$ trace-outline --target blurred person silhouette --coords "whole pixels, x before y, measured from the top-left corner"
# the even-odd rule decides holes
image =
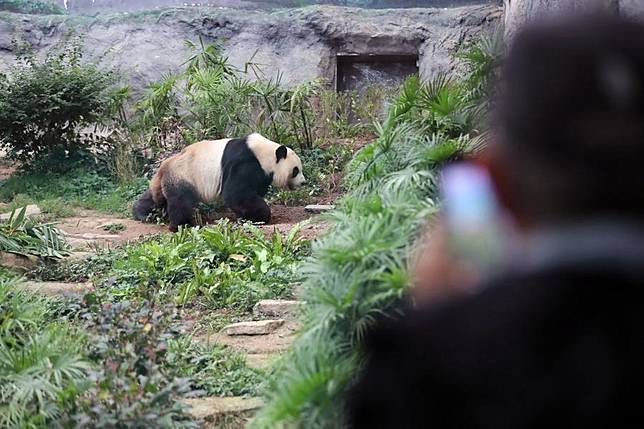
[[[437,227],[417,269],[413,294],[418,304],[401,319],[380,324],[366,340],[367,361],[348,397],[349,428],[557,428],[643,427],[644,415],[639,408],[644,392],[644,303],[642,295],[644,280],[644,26],[616,16],[586,16],[532,24],[516,35],[502,67],[494,120],[495,139],[481,159],[492,182],[498,200],[517,228],[513,253],[499,273],[482,283],[479,276],[464,275],[456,257],[452,257],[446,225]]]

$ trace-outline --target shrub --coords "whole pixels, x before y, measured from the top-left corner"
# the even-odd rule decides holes
[[[29,273],[30,277],[46,281],[75,282],[84,282],[96,278],[102,278],[111,270],[115,259],[120,257],[121,253],[120,249],[97,249],[96,253],[94,253],[87,258],[58,261],[45,261],[41,264],[33,271]]]
[[[30,14],[64,14],[65,12],[63,8],[56,4],[50,1],[30,0],[0,0],[0,11],[4,10],[5,11]]]
[[[266,77],[259,66],[250,59],[243,69],[233,66],[223,54],[220,44],[206,44],[200,39],[198,43],[187,42],[191,55],[182,74],[165,76],[161,81],[151,84],[138,104],[139,112],[139,127],[152,128],[155,135],[161,132],[162,124],[172,118],[183,127],[185,140],[193,141],[205,138],[221,138],[246,135],[256,131],[284,144],[298,146],[303,150],[310,150],[317,140],[333,137],[351,137],[370,129],[373,120],[379,117],[383,101],[387,95],[387,91],[376,87],[367,93],[364,103],[358,100],[357,94],[336,94],[321,80],[308,81],[289,88],[282,84],[280,74],[273,78]],[[189,112],[180,117],[179,112]]]
[[[92,135],[80,136],[82,127],[106,121],[114,107],[112,86],[116,80],[111,73],[101,71],[94,65],[81,63],[81,49],[76,45],[70,45],[63,48],[61,52],[52,51],[41,61],[31,54],[19,58],[19,65],[10,70],[9,75],[0,75],[0,123],[4,124],[0,131],[0,142],[7,150],[11,158],[23,162],[25,166],[36,166],[47,169],[67,169],[69,161],[78,160],[94,141]]]
[[[87,377],[91,383],[86,392],[75,403],[75,409],[61,419],[61,427],[90,428],[188,428],[197,427],[187,415],[179,399],[191,391],[187,380],[174,377],[173,373],[165,372],[163,365],[168,349],[168,341],[177,336],[175,310],[157,304],[153,295],[140,302],[104,303],[97,295],[89,295],[85,297],[87,305],[81,315],[86,329],[90,334],[89,357],[97,364]]]
[[[395,89],[374,84],[366,87],[363,93],[359,94],[355,91],[348,91],[338,92],[331,90],[320,91],[314,102],[313,108],[315,119],[314,135],[319,139],[326,140],[333,138],[349,138],[374,133],[373,125],[384,117],[386,100],[392,98],[395,93]]]

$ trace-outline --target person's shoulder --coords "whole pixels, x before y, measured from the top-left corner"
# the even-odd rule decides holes
[[[575,320],[599,313],[605,318],[621,319],[625,308],[634,307],[644,309],[644,302],[640,298],[644,279],[636,276],[628,276],[621,272],[605,267],[578,268],[555,268],[538,272],[508,274],[491,282],[476,294],[416,308],[390,327],[402,341],[422,341],[445,350],[499,347],[513,347],[531,335],[547,335],[550,328],[555,331],[561,328],[561,324],[574,324]]]
[[[393,322],[383,324],[370,338],[369,348],[384,350],[394,348],[403,349],[411,343],[417,352],[420,343],[428,355],[435,349],[440,350],[440,356],[447,356],[454,350],[476,354],[486,350],[515,347],[538,326],[544,326],[549,318],[556,317],[560,311],[573,312],[588,312],[585,307],[598,305],[611,294],[610,287],[620,289],[618,279],[612,278],[613,282],[609,288],[601,276],[571,272],[564,270],[553,270],[548,272],[524,274],[513,274],[498,278],[488,284],[478,293],[411,309],[407,309],[405,316]]]

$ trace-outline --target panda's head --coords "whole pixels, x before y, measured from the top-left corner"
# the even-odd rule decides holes
[[[273,186],[278,187],[287,187],[292,190],[306,183],[306,180],[303,174],[302,163],[298,155],[291,149],[283,145],[281,145],[275,149],[275,161],[276,163],[273,172]]]
[[[272,175],[272,185],[279,188],[286,188],[293,189],[307,182],[303,174],[302,163],[298,155],[291,149],[267,139],[259,134],[255,133],[247,137],[247,144],[258,160],[266,174]]]

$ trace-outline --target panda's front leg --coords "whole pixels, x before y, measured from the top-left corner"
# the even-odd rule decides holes
[[[232,198],[227,204],[237,217],[237,218],[247,220],[254,222],[258,222],[269,223],[271,219],[271,212],[270,208],[263,198],[258,195],[248,196],[236,198]]]

